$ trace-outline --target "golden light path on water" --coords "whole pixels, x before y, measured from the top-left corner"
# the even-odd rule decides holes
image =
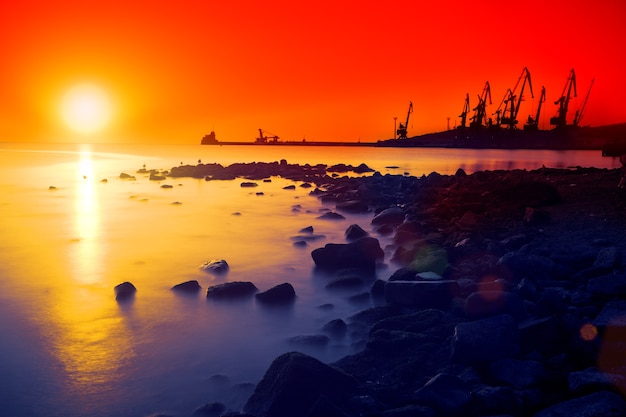
[[[100,200],[91,152],[87,149],[82,149],[76,164],[76,183],[73,210],[68,211],[73,218],[73,237],[68,247],[69,267],[66,272],[72,277],[57,277],[64,287],[57,298],[53,314],[58,325],[54,335],[56,352],[68,375],[70,390],[84,394],[106,391],[120,376],[119,370],[133,354],[129,346],[125,317],[119,314],[119,306],[112,300],[108,291],[103,291],[105,255],[101,231],[101,209]]]

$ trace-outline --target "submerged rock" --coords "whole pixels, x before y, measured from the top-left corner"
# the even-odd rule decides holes
[[[124,282],[119,284],[114,287],[114,291],[116,296],[116,300],[120,301],[129,299],[134,297],[136,293],[136,287],[132,283],[128,282]]]
[[[193,280],[185,282],[175,285],[171,288],[173,291],[189,293],[197,293],[201,288],[197,280]]]
[[[380,246],[379,242],[376,238],[366,237],[347,244],[328,244],[324,247],[313,250],[311,255],[317,267],[329,270],[336,270],[348,268],[356,268],[368,270],[374,270],[376,262],[383,259],[384,253]]]
[[[322,399],[340,409],[356,390],[357,382],[350,376],[307,355],[297,352],[290,352],[279,356],[272,363],[252,395],[243,407],[243,411],[259,417],[269,417],[306,416],[316,403]]]
[[[207,298],[220,299],[229,299],[246,297],[251,296],[259,290],[252,282],[234,281],[236,282],[229,282],[209,287],[207,290]]]
[[[271,288],[263,292],[257,293],[255,296],[257,300],[265,304],[285,304],[292,303],[295,299],[296,295],[295,291],[293,287],[290,283],[282,283]]]
[[[198,267],[202,270],[209,273],[218,274],[223,274],[229,271],[229,267],[228,263],[224,260],[212,260],[208,261]]]

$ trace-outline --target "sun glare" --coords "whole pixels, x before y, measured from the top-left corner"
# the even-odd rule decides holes
[[[103,89],[93,84],[79,84],[67,91],[62,100],[61,105],[61,115],[63,120],[67,126],[76,132],[85,134],[94,133],[103,129],[107,125],[110,120],[112,111],[109,97]]]

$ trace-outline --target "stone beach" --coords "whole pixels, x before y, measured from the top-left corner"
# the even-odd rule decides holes
[[[334,242],[311,250],[316,267],[334,277],[328,284],[355,288],[355,297],[368,297],[374,306],[349,317],[336,317],[311,344],[335,337],[348,337],[358,352],[327,365],[301,352],[288,352],[275,359],[242,410],[228,410],[218,402],[202,406],[192,415],[276,417],[321,416],[419,417],[486,416],[626,416],[626,274],[624,270],[626,191],[617,188],[622,171],[590,168],[489,171],[445,176],[434,173],[421,178],[373,173],[365,166],[299,166],[283,162],[240,164],[225,168],[216,164],[176,167],[166,174],[215,180],[234,179],[251,182],[277,175],[312,186],[311,193],[340,212],[370,213],[375,232],[369,236],[357,224],[347,228],[345,242]],[[293,288],[286,282],[274,290],[260,296],[277,303],[292,301]],[[393,245],[381,249],[376,234],[393,237]],[[224,286],[208,289],[208,296],[229,296]],[[246,283],[245,294],[255,293],[254,284]],[[357,280],[369,289],[366,294],[358,290]],[[350,171],[364,176],[339,176]]]

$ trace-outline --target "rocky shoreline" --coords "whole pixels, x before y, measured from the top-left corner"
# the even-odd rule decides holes
[[[330,244],[311,252],[317,267],[332,272],[337,278],[357,277],[371,283],[368,295],[377,305],[347,318],[337,318],[328,328],[340,329],[329,337],[349,337],[360,351],[328,365],[300,352],[288,352],[275,359],[241,411],[229,411],[220,403],[207,404],[194,412],[193,416],[315,417],[344,417],[563,416],[626,416],[626,274],[624,270],[626,194],[617,187],[621,171],[592,168],[489,171],[467,175],[460,169],[453,177],[434,174],[420,178],[376,173],[360,177],[339,177],[338,172],[369,172],[368,168],[343,166],[333,176],[325,166],[296,166],[283,162],[271,164],[237,164],[235,168],[203,165],[172,168],[170,176],[192,176],[209,180],[240,178],[260,179],[276,175],[317,186],[312,192],[325,202],[334,203],[337,212],[372,212],[375,234],[393,236],[393,246],[381,249],[375,236],[363,236],[357,224],[349,227],[349,241]],[[383,261],[398,268],[387,280],[376,279],[376,270]],[[390,259],[383,259],[384,252],[391,253]]]

